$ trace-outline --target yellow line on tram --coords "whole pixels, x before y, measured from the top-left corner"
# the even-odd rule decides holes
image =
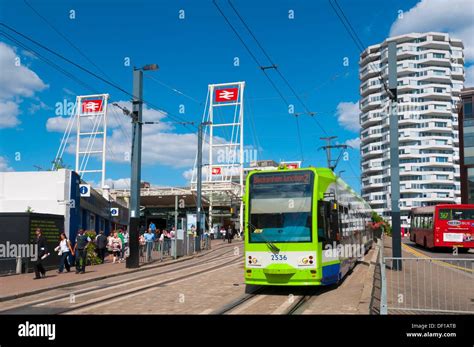
[[[431,259],[432,261],[436,263],[440,263],[442,265],[458,269],[465,271],[474,272],[474,269],[471,269],[464,267],[451,264],[445,261],[437,260],[435,258],[428,256],[427,255],[417,251],[412,247],[405,244],[402,244],[405,250],[409,252],[418,257]],[[455,260],[457,259],[452,259]]]

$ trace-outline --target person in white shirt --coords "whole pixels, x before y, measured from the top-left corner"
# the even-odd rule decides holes
[[[62,273],[65,267],[67,272],[70,272],[69,255],[74,255],[74,252],[71,245],[69,240],[67,238],[65,233],[61,233],[60,237],[60,241],[58,246],[55,249],[60,257],[58,273]]]

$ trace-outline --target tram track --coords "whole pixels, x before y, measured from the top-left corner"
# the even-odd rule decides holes
[[[29,310],[33,307],[43,307],[49,304],[71,298],[74,294],[74,299],[85,296],[93,292],[95,296],[98,292],[107,291],[112,291],[117,288],[135,286],[142,282],[152,279],[153,277],[167,275],[183,270],[189,270],[198,267],[205,266],[212,263],[221,262],[206,270],[198,271],[197,274],[201,274],[207,271],[223,267],[230,262],[235,262],[236,264],[242,260],[240,250],[239,255],[235,255],[235,249],[231,249],[217,254],[210,258],[206,258],[194,263],[188,263],[182,266],[178,266],[160,271],[161,267],[151,268],[143,271],[159,271],[147,275],[129,278],[123,278],[122,280],[111,283],[97,284],[92,280],[87,283],[83,283],[77,286],[86,286],[78,290],[74,290],[74,287],[58,288],[53,289],[44,293],[51,293],[51,291],[68,290],[68,293],[62,293],[30,301],[25,303],[23,299],[15,299],[11,301],[21,300],[20,304],[7,307],[0,310],[0,314],[14,314],[21,313],[25,310]],[[150,286],[157,286],[172,283],[172,279],[168,280],[155,282]],[[231,257],[231,260],[223,264],[222,261]],[[121,276],[133,275],[135,273],[126,273]],[[178,277],[180,279],[185,278],[187,275]],[[224,246],[216,250],[228,248]],[[231,251],[234,255],[228,256]],[[188,276],[194,276],[194,272]]]
[[[297,288],[300,294],[282,293],[282,288],[276,287],[271,287],[259,286],[254,292],[241,296],[220,308],[212,312],[212,314],[220,315],[229,314],[260,314],[283,315],[294,315],[301,314],[312,299],[330,289],[331,288]],[[257,304],[260,309],[256,310]],[[271,308],[275,306],[277,308]]]
[[[237,259],[233,259],[223,265],[221,264],[213,266],[188,274],[160,281],[150,284],[113,294],[109,296],[108,295],[100,297],[65,310],[55,314],[79,314],[94,308],[110,304],[112,302],[124,300],[136,295],[142,295],[152,290],[156,290],[157,288],[176,283],[184,280],[188,280],[200,275],[225,268],[237,265],[242,261],[238,257]]]

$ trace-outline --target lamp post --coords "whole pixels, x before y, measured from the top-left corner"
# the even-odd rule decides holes
[[[133,73],[133,107],[131,115],[133,131],[132,144],[131,167],[130,207],[129,226],[129,244],[130,254],[126,261],[126,268],[139,268],[139,242],[140,200],[141,164],[142,127],[143,89],[143,71],[158,70],[158,64],[150,64],[139,68],[134,68]]]

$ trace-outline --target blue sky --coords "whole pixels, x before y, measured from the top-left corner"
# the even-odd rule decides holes
[[[132,86],[132,67],[156,62],[161,69],[147,74],[197,100],[205,101],[208,83],[246,81],[245,144],[257,148],[251,132],[249,117],[253,118],[261,150],[259,159],[300,160],[295,118],[288,114],[287,108],[210,1],[41,1],[28,0],[29,4],[62,33],[117,84],[131,92]],[[349,103],[357,102],[359,96],[358,61],[359,52],[327,1],[235,1],[234,4],[271,57],[329,134],[338,136],[341,143],[358,138],[357,111]],[[3,66],[1,71],[6,71],[0,93],[0,170],[35,171],[34,164],[49,169],[62,137],[61,119],[55,119],[55,105],[65,100],[74,101],[75,95],[90,94],[89,90],[69,79],[40,59],[36,58],[14,43],[0,36],[2,65],[11,63],[12,54],[21,58],[22,76],[18,77],[18,70]],[[142,179],[157,185],[186,185],[184,172],[192,168],[195,151],[195,129],[169,124],[161,126],[149,125],[144,138],[144,157]],[[418,1],[359,1],[339,0],[340,4],[364,44],[369,45],[379,43],[389,36],[391,28],[401,12],[420,16],[413,9]],[[0,0],[0,20],[98,74],[102,74],[53,30],[22,1]],[[169,89],[150,79],[144,78],[144,98],[160,108],[189,121],[200,121],[204,106]],[[325,135],[308,116],[301,116],[300,121],[305,165],[326,166],[325,153],[316,149],[323,144],[318,138]],[[123,161],[122,149],[127,137],[115,122],[109,133],[111,148],[116,151],[107,166],[107,178],[118,180],[130,177],[129,163]],[[95,89],[110,94],[113,101],[127,102],[128,96],[52,56],[44,53],[53,61]],[[350,185],[359,190],[359,154],[357,148],[349,151],[350,161],[341,161],[337,171],[344,170],[343,176]],[[240,23],[226,1],[220,0],[219,4],[263,65],[270,65]],[[303,109],[276,73],[269,71],[275,82],[299,113]],[[171,121],[170,117],[148,109],[148,119]],[[74,156],[67,152],[64,157],[65,163],[74,167]],[[446,30],[463,31],[454,22],[446,24]],[[123,129],[128,132],[129,121],[120,114]],[[185,105],[185,114],[179,114],[179,105]],[[132,66],[124,66],[125,58],[130,58]],[[234,66],[234,57],[239,57],[240,66]],[[294,11],[294,19],[287,18],[290,10]],[[180,10],[184,10],[185,19],[179,19]],[[441,30],[436,23],[431,25],[432,30]],[[345,56],[349,59],[349,66],[343,66]],[[75,10],[75,19],[70,18],[70,10]],[[432,6],[425,11],[438,11]]]

